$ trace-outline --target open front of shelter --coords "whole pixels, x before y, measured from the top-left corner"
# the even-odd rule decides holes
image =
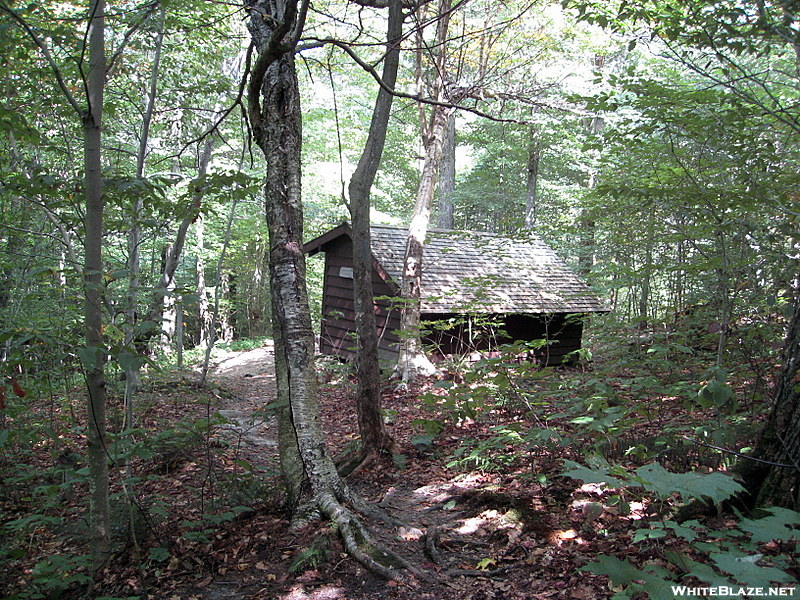
[[[552,365],[573,359],[580,348],[585,315],[609,311],[606,307],[548,245],[528,232],[513,236],[482,232],[433,229],[429,231],[424,250],[421,290],[421,317],[423,325],[423,339],[434,352],[444,355],[490,350],[498,345],[515,341],[536,342],[535,358],[542,364]],[[353,295],[352,243],[349,224],[345,223],[307,243],[304,248],[308,255],[325,252],[320,353],[349,358],[355,355],[355,319]],[[400,288],[408,228],[374,224],[371,228],[374,302],[381,356],[388,360],[396,359],[400,333]]]

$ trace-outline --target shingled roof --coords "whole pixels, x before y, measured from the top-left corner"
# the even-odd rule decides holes
[[[428,233],[423,256],[422,296],[421,313],[426,314],[471,313],[504,314],[574,313],[607,312],[607,308],[555,253],[551,248],[537,237],[529,233],[511,236],[482,232],[431,229]],[[408,228],[384,225],[372,225],[371,230],[373,256],[395,285],[400,285]],[[345,224],[305,245],[306,252],[315,253],[325,244],[342,235],[349,235],[349,225]]]

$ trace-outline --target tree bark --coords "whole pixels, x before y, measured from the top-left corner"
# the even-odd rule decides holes
[[[403,302],[401,313],[401,335],[398,360],[394,376],[406,384],[410,384],[420,376],[429,376],[435,373],[436,369],[425,354],[421,339],[421,289],[424,247],[430,217],[431,205],[436,187],[436,180],[441,160],[444,134],[452,108],[437,106],[433,108],[433,118],[429,146],[427,150],[411,223],[409,229],[405,252],[401,295]]]
[[[748,492],[747,502],[750,506],[769,505],[780,505],[796,510],[800,509],[800,388],[798,381],[800,366],[800,284],[796,289],[795,303],[783,350],[783,365],[778,377],[773,398],[773,406],[751,456],[756,460],[744,459],[739,462],[736,468]]]
[[[441,163],[445,133],[449,119],[455,110],[452,106],[437,104],[431,108],[430,121],[422,119],[423,139],[425,158],[406,244],[401,289],[403,303],[401,311],[401,330],[398,361],[393,376],[407,386],[420,376],[427,376],[436,373],[436,369],[426,356],[422,345],[420,328],[421,320],[420,310],[422,269],[424,245],[430,220],[431,207]],[[440,103],[446,100],[456,103],[460,98],[448,97],[445,88],[447,84],[447,43],[452,0],[439,0],[436,38],[436,80],[432,87],[431,96]],[[417,62],[420,71],[421,58]]]
[[[357,167],[349,183],[349,207],[352,223],[354,299],[355,320],[358,346],[356,361],[358,383],[356,403],[361,444],[361,460],[384,451],[392,452],[394,444],[385,427],[381,410],[381,392],[377,328],[374,307],[374,296],[372,283],[373,263],[370,228],[370,192],[379,167],[384,147],[393,98],[392,94],[384,88],[379,88],[366,143]],[[390,0],[387,39],[387,52],[383,67],[382,80],[389,89],[393,89],[396,82],[399,63],[403,18],[401,0]]]
[[[262,88],[263,100],[261,125],[254,132],[255,140],[267,159],[266,200],[265,205],[269,236],[270,256],[269,266],[274,316],[275,352],[287,370],[282,382],[289,387],[284,392],[288,400],[299,452],[312,492],[327,490],[336,485],[338,475],[328,454],[320,422],[314,359],[314,340],[305,279],[306,268],[303,250],[303,210],[301,198],[301,111],[294,53],[284,52],[276,58],[266,72]],[[251,13],[253,20],[262,15],[261,27],[270,28],[269,15],[280,14],[284,11],[265,6],[268,2],[257,2]],[[257,14],[255,7],[263,7],[263,12]]]
[[[388,578],[403,579],[402,575],[373,557],[386,556],[386,550],[376,548],[368,532],[344,503],[362,510],[369,509],[364,500],[352,493],[339,476],[328,451],[321,425],[314,359],[314,342],[305,280],[306,268],[303,246],[303,211],[301,199],[301,110],[294,54],[306,6],[298,7],[297,0],[257,0],[249,4],[248,26],[259,54],[253,66],[248,87],[248,115],[254,140],[261,149],[267,161],[265,204],[269,236],[269,263],[279,404],[285,403],[286,409],[279,431],[282,473],[292,478],[287,482],[296,520],[300,520],[310,512],[319,511],[339,528],[346,550],[365,567]]]
[[[443,229],[454,229],[454,199],[456,172],[456,142],[455,113],[453,111],[448,120],[443,145],[438,186],[438,204],[437,227]]]
[[[88,395],[87,449],[90,475],[90,548],[95,570],[105,563],[110,553],[109,477],[107,460],[106,423],[106,385],[104,372],[105,350],[102,328],[103,294],[103,257],[102,253],[104,204],[102,168],[102,137],[101,130],[105,77],[105,0],[90,0],[89,7],[88,43],[89,69],[87,80],[88,105],[83,115],[85,187],[86,200],[85,215],[85,255],[84,262],[86,359],[84,363]]]

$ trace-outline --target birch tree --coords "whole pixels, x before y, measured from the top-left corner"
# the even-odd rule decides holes
[[[403,384],[412,383],[417,377],[431,375],[437,371],[425,354],[420,337],[420,308],[424,245],[430,220],[432,202],[435,194],[448,123],[455,110],[455,104],[461,100],[461,91],[452,94],[453,84],[449,77],[448,50],[449,25],[452,12],[452,0],[440,0],[436,17],[436,32],[434,41],[428,49],[434,56],[429,97],[435,102],[430,109],[430,114],[426,115],[424,105],[420,105],[423,143],[425,156],[406,243],[401,289],[403,301],[401,312],[401,336],[398,359],[394,374]],[[423,62],[422,53],[426,46],[422,28],[418,28],[417,37],[418,50],[417,59],[417,78],[423,87]],[[425,14],[422,10],[420,16],[424,19]]]
[[[352,492],[339,476],[328,451],[321,425],[314,359],[314,341],[306,285],[306,266],[303,248],[303,212],[301,190],[301,144],[302,120],[295,54],[306,18],[309,3],[296,0],[258,0],[248,4],[248,26],[258,54],[252,68],[248,85],[248,115],[254,140],[266,158],[265,208],[269,237],[269,261],[279,412],[279,448],[281,467],[296,524],[304,522],[310,516],[321,513],[338,527],[348,552],[370,570],[392,579],[402,579],[403,575],[380,560],[388,553],[378,549],[369,533],[348,506],[375,513],[362,499]],[[396,555],[393,559],[414,569]]]

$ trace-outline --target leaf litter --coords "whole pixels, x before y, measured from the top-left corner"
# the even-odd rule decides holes
[[[130,517],[132,535],[118,535],[118,539],[136,539],[115,547],[115,559],[101,574],[91,595],[141,599],[210,600],[235,597],[243,600],[336,598],[342,600],[427,598],[441,600],[611,598],[615,592],[607,577],[578,570],[599,555],[629,557],[639,564],[664,562],[664,549],[655,544],[632,545],[634,532],[650,517],[644,504],[626,515],[607,502],[610,492],[561,476],[563,459],[580,461],[581,448],[560,448],[536,455],[535,463],[515,459],[500,469],[459,469],[449,464],[465,439],[490,439],[494,423],[472,420],[445,423],[431,445],[421,448],[412,442],[420,430],[414,424],[431,416],[418,397],[431,389],[431,383],[402,393],[386,386],[382,398],[390,432],[402,450],[402,456],[384,458],[347,478],[354,490],[408,526],[396,529],[369,522],[379,541],[434,575],[433,580],[405,585],[378,579],[346,555],[338,539],[324,523],[291,532],[278,474],[274,419],[262,411],[275,397],[270,348],[228,355],[216,365],[210,390],[199,390],[191,373],[160,380],[155,377],[142,394],[140,426],[152,452],[130,461],[141,480],[136,486],[135,509],[125,508],[121,468],[113,469],[113,489],[120,509],[139,515],[141,523]],[[357,437],[353,379],[345,372],[320,388],[322,417],[333,456],[353,448]],[[7,574],[11,590],[26,585],[37,559],[50,554],[82,553],[80,532],[38,529],[29,537],[26,557],[18,559]],[[85,485],[79,482],[54,510],[66,523],[83,519]],[[25,505],[11,493],[3,497],[4,520],[25,514]],[[75,427],[61,442],[79,453],[85,440]],[[45,464],[53,447],[42,447],[29,461]],[[83,597],[78,585],[62,590],[60,598]],[[673,411],[676,420],[689,418],[684,409]],[[646,423],[633,435],[646,435]]]

